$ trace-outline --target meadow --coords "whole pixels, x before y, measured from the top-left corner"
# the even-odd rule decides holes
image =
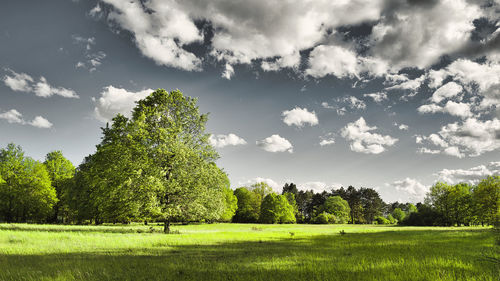
[[[500,247],[495,246],[493,234],[490,228],[474,227],[409,227],[366,225],[302,225],[216,224],[176,225],[172,226],[173,234],[161,234],[162,226],[134,224],[130,225],[75,226],[21,224],[0,224],[0,280],[497,280],[500,275]]]

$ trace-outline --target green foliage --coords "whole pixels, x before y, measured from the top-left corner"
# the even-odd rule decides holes
[[[76,183],[88,197],[86,211],[80,212],[93,215],[96,222],[100,220],[111,221],[125,221],[150,218],[165,221],[165,232],[169,232],[170,221],[189,221],[218,220],[224,212],[224,188],[227,184],[227,175],[214,164],[218,156],[208,140],[209,135],[204,132],[207,115],[200,114],[195,99],[185,96],[178,90],[170,92],[159,89],[144,99],[137,102],[130,119],[120,115],[114,117],[111,126],[104,127],[102,142],[97,147],[96,153],[87,158],[85,165],[80,170],[87,174],[76,178],[84,180],[88,187],[84,187],[82,183]]]
[[[266,195],[262,201],[260,216],[259,220],[263,223],[295,223],[296,220],[293,207],[289,203],[287,199],[284,195],[278,195],[274,193],[270,193]]]
[[[255,193],[259,195],[262,200],[266,195],[273,193],[273,191],[272,189],[267,183],[263,182],[258,182],[260,183],[256,183],[250,186],[249,189],[250,190]]]
[[[235,214],[233,218],[233,222],[257,222],[259,219],[261,204],[261,199],[260,195],[256,193],[251,191],[247,188],[243,187],[235,189],[234,194],[237,198],[237,205],[238,207]]]
[[[376,224],[389,224],[391,223],[390,220],[382,216],[376,216],[374,220]]]
[[[349,219],[350,209],[348,202],[339,196],[331,196],[326,199],[324,204],[318,209],[318,212],[321,213],[325,212],[329,214],[332,214],[335,219],[334,221],[330,221],[330,223],[339,223],[343,224],[348,223]]]
[[[71,162],[63,156],[62,151],[54,151],[47,154],[45,160],[44,164],[46,167],[50,177],[52,185],[56,191],[58,202],[54,206],[54,214],[51,220],[52,222],[61,221],[67,221],[70,215],[69,205],[66,201],[68,191],[72,186],[72,182],[75,172],[75,168]]]
[[[238,200],[232,189],[228,186],[226,186],[223,191],[224,193],[224,206],[225,206],[223,214],[221,216],[220,221],[229,222],[230,222],[235,214],[238,207]]]
[[[38,222],[45,221],[51,212],[54,205],[57,201],[56,192],[51,183],[50,178],[45,165],[28,157],[25,157],[21,147],[10,144],[5,148],[0,150],[0,180],[0,219],[9,222],[19,222],[34,221]]]
[[[396,224],[397,222],[397,220],[391,215],[393,214],[388,214],[387,216],[387,220],[388,220],[390,224]]]
[[[407,213],[408,216],[410,214],[418,211],[417,207],[414,204],[408,203],[408,207],[407,207],[408,209],[406,213]]]
[[[494,224],[495,222],[500,220],[500,176],[491,176],[485,179],[484,179],[473,189],[472,200],[474,207],[474,213],[476,216],[478,222],[482,224]]]
[[[396,208],[392,213],[393,218],[397,220],[398,222],[402,222],[404,219],[406,215],[406,213],[399,208]]]
[[[337,219],[335,215],[325,212],[321,212],[313,218],[313,223],[318,224],[333,224],[337,222]]]

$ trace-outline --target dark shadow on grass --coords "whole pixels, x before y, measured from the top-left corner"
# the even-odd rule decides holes
[[[500,272],[498,266],[482,261],[480,254],[486,240],[490,240],[491,235],[488,231],[478,230],[467,233],[444,231],[392,231],[369,233],[348,233],[344,235],[333,234],[303,238],[297,237],[272,241],[253,241],[220,243],[213,245],[171,245],[160,243],[146,249],[134,249],[103,252],[67,253],[43,255],[0,255],[0,280],[76,279],[81,280],[333,280],[436,280],[440,279],[459,280],[494,280]]]

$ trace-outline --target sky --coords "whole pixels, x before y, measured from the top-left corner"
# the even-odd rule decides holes
[[[206,132],[213,134],[210,140],[220,154],[217,164],[227,172],[233,188],[264,180],[278,192],[286,182],[295,182],[301,190],[312,189],[317,192],[350,186],[375,188],[387,202],[420,202],[431,185],[437,181],[477,183],[479,179],[500,173],[500,1],[496,0],[350,0],[335,1],[279,0],[182,0],[99,0],[65,0],[37,1],[1,1],[0,17],[0,148],[12,143],[21,145],[27,155],[42,161],[49,151],[59,150],[76,165],[93,152],[100,141],[102,127],[118,112],[129,116],[135,102],[158,88],[169,90],[179,89],[186,95],[198,98],[199,111],[210,114]]]

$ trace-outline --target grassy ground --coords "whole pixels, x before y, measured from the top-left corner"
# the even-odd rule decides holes
[[[348,225],[277,225],[221,224],[174,226],[178,234],[165,235],[160,233],[161,226],[130,225],[126,226],[56,226],[46,225],[0,224],[0,280],[267,280],[497,280],[500,275],[500,255],[498,246],[493,246],[493,237],[489,228],[438,228]],[[343,229],[346,235],[338,234]]]

